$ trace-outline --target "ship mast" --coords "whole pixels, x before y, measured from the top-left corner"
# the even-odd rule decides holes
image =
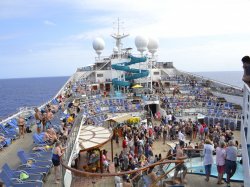
[[[120,20],[118,17],[117,24],[117,33],[115,33],[111,35],[116,41],[116,46],[118,50],[118,55],[122,54],[121,53],[122,44],[121,40],[126,37],[130,35],[128,34],[120,34]]]

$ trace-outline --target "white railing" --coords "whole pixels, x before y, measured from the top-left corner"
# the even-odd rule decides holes
[[[244,182],[244,186],[250,186],[250,179],[249,181],[250,175],[250,171],[249,158],[248,151],[247,142],[244,129],[244,125],[242,129],[241,127],[241,139],[242,151],[243,167]],[[242,123],[240,124],[243,124],[243,120]]]
[[[67,164],[70,168],[72,162],[78,154],[79,150],[78,149],[78,141],[80,134],[81,131],[80,130],[85,122],[85,119],[82,114],[81,122],[79,126],[78,125],[77,120],[74,124],[74,129],[71,130],[75,131],[71,133],[67,141],[67,148],[64,157]],[[67,170],[66,171],[62,171],[62,174],[64,178],[64,186],[66,187],[70,187],[71,185],[72,180],[72,176],[71,171]]]

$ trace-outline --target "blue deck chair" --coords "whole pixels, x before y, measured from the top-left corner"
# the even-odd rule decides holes
[[[37,153],[39,152],[34,153],[34,152],[27,153],[23,150],[21,149],[17,152],[22,152],[22,154],[23,154],[28,158],[33,158],[37,160],[46,161],[50,161],[52,157],[52,152],[43,152]]]
[[[219,121],[222,128],[226,127],[225,126],[225,120],[222,118],[220,118]]]
[[[15,140],[17,137],[15,134],[4,130],[0,128],[0,135],[1,133],[4,137],[9,138],[12,140]]]
[[[218,118],[214,118],[214,124],[218,123],[219,121],[219,119]]]
[[[22,164],[26,164],[27,166],[27,164],[32,166],[35,165],[33,166],[44,167],[51,167],[52,165],[52,161],[45,161],[37,160],[33,158],[29,158],[25,156],[27,155],[23,154],[23,152],[17,152],[17,156],[18,156]],[[31,161],[30,163],[28,162]]]
[[[41,187],[43,186],[43,182],[41,181],[26,181],[28,182],[18,179],[19,178],[13,179],[9,178],[7,174],[6,173],[2,171],[0,174],[0,177],[6,186],[7,187]]]
[[[42,173],[35,173],[37,174],[27,172],[23,170],[11,170],[11,168],[6,164],[4,164],[3,168],[2,166],[2,171],[3,171],[7,174],[9,178],[19,178],[21,173],[24,173],[30,177],[24,181],[28,181],[33,180],[31,181],[37,180],[41,181],[43,180],[45,175]]]
[[[25,165],[21,165],[17,167],[19,168],[15,169],[11,169],[7,163],[6,162],[3,166],[3,168],[6,167],[4,168],[8,168],[14,172],[19,171],[24,171],[28,173],[34,174],[38,174],[46,176],[50,172],[50,168],[48,167],[34,167],[36,166],[32,167],[28,166],[28,167]]]
[[[229,129],[233,131],[235,130],[236,126],[234,121],[231,121],[229,124]]]
[[[4,146],[8,146],[12,143],[12,139],[11,138],[4,135],[5,134],[0,133],[0,136],[2,136],[6,139],[4,141],[0,142],[1,145]]]
[[[3,132],[14,135],[17,135],[16,129],[14,128],[8,128],[6,127],[2,124],[0,124],[0,130]]]
[[[52,99],[51,103],[54,105],[57,105],[58,103],[59,102],[55,99]]]
[[[138,102],[136,105],[136,109],[139,110],[141,109],[141,106]]]
[[[33,135],[33,140],[36,145],[46,145],[50,143],[48,142],[43,140],[43,138],[44,134],[42,133],[39,134],[35,133]]]
[[[209,126],[210,124],[213,125],[214,124],[214,120],[213,117],[210,117],[209,120]]]
[[[101,115],[100,117],[102,121],[105,121],[106,120],[104,115]]]
[[[7,129],[14,129],[18,128],[18,124],[16,124],[11,121],[10,121],[8,122],[7,123],[7,127],[6,125]]]

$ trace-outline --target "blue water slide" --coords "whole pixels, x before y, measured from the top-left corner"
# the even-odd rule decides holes
[[[131,68],[128,66],[142,62],[146,62],[147,58],[145,57],[135,57],[131,55],[129,55],[130,60],[129,62],[125,62],[116,64],[113,64],[111,67],[116,70],[123,71],[130,73],[131,73],[130,75],[126,75],[125,77],[125,81],[118,80],[118,78],[114,78],[112,81],[112,83],[116,86],[130,86],[131,83],[129,81],[136,79],[137,79],[141,78],[146,77],[149,75],[149,71],[148,70],[144,70],[133,68]]]

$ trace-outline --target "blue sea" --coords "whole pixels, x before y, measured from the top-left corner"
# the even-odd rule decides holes
[[[12,114],[16,113],[20,107],[29,106],[38,106],[46,102],[54,97],[68,79],[70,77],[48,77],[46,78],[32,78],[10,79],[0,79],[0,119],[3,119]],[[239,87],[243,87],[242,77],[244,73],[241,71],[225,71],[221,72],[196,72],[194,73],[205,77],[227,83]]]
[[[31,78],[9,79],[0,79],[0,119],[3,119],[19,111],[19,107],[32,106],[38,106],[44,103],[53,98],[69,78],[70,77],[57,77],[35,78]]]
[[[242,80],[243,75],[243,71],[217,71],[213,72],[194,72],[194,73],[202,76],[208,78],[222,82],[235,86],[242,88],[244,82]]]

